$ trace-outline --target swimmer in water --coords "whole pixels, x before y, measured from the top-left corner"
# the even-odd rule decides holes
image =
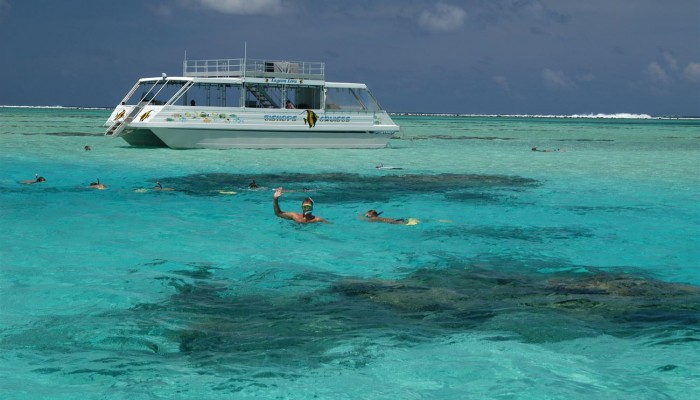
[[[41,183],[46,181],[47,180],[43,177],[36,174],[34,180],[25,180],[20,182],[23,184],[28,184]]]
[[[542,152],[563,152],[567,150],[563,149],[538,149],[538,147],[533,147],[532,146],[531,151]]]
[[[258,188],[258,186],[255,179],[252,179],[252,180],[248,186],[251,190],[252,189]]]
[[[97,189],[99,190],[103,190],[107,188],[107,186],[103,184],[101,184],[99,179],[98,177],[97,182],[91,182],[89,186],[89,188]]]
[[[378,212],[372,208],[371,210],[367,211],[364,216],[366,221],[371,222],[380,222],[392,224],[400,224],[404,225],[408,224],[408,220],[404,219],[395,219],[391,218],[381,217],[379,216],[384,212]]]
[[[390,166],[386,166],[382,163],[379,164],[374,167],[377,169],[388,169],[397,170],[401,170],[404,168],[400,167]]]
[[[303,200],[302,205],[302,213],[289,212],[285,212],[280,209],[279,202],[279,198],[282,196],[283,190],[282,186],[275,191],[273,198],[273,207],[276,216],[285,219],[293,220],[294,222],[306,224],[307,223],[316,223],[323,222],[328,223],[330,222],[313,214],[314,201],[309,197]]]
[[[156,183],[154,187],[153,186],[153,190],[162,191],[172,191],[175,189],[167,187],[163,187],[161,183],[158,181],[156,181]]]

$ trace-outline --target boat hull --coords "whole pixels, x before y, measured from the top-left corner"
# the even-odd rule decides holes
[[[122,138],[131,146],[144,147],[168,147],[165,143],[154,134],[151,130],[147,129],[127,129],[119,136]]]
[[[395,131],[372,131],[358,132],[336,131],[295,131],[208,129],[186,128],[175,128],[171,127],[163,128],[152,127],[150,129],[157,138],[168,147],[176,149],[191,149],[195,148],[216,149],[244,148],[259,149],[290,148],[355,148],[362,149],[386,147]]]

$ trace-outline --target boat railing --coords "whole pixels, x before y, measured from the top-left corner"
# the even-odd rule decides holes
[[[249,59],[220,59],[216,60],[183,60],[183,76],[190,77],[253,77],[299,79],[316,79],[323,80],[325,77],[325,63],[321,62],[277,61]]]

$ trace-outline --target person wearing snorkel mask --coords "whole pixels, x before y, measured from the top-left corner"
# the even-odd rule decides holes
[[[33,180],[25,180],[20,182],[20,183],[25,184],[30,184],[46,182],[46,180],[44,177],[40,176],[37,174],[35,174],[35,179]]]
[[[281,210],[279,204],[279,198],[282,196],[283,190],[282,186],[275,191],[273,198],[273,204],[275,215],[281,218],[292,220],[298,223],[306,223],[329,222],[322,218],[314,215],[313,214],[313,209],[314,203],[312,199],[308,197],[302,201],[302,213],[286,212]]]
[[[378,212],[373,209],[367,211],[364,216],[368,222],[380,222],[394,224],[401,224],[405,225],[409,224],[409,221],[405,219],[397,219],[381,217],[379,216],[384,212]]]

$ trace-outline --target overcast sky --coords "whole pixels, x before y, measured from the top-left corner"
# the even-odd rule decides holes
[[[700,116],[700,0],[361,0],[119,0],[0,0],[0,105],[43,105],[114,106],[139,77],[181,74],[184,55],[191,59],[242,58],[246,41],[249,58],[260,59],[325,62],[327,81],[366,82],[385,108],[393,112],[440,112],[478,114],[534,114],[643,113],[659,116],[671,115]]]

